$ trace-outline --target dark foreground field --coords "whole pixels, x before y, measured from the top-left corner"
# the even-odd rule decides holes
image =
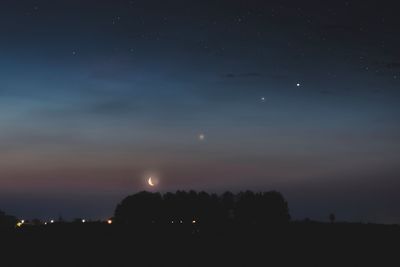
[[[1,266],[400,266],[400,227],[394,226],[347,224],[292,223],[283,227],[243,226],[204,227],[190,224],[158,226],[154,225],[148,227],[140,226],[124,227],[112,225],[88,223],[86,224],[57,224],[45,226],[28,227],[1,232]]]

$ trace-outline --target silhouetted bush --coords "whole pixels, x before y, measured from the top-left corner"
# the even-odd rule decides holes
[[[10,228],[15,227],[15,226],[17,222],[17,218],[13,216],[5,214],[3,211],[0,211],[0,227],[3,228]]]
[[[226,192],[220,196],[204,192],[188,191],[178,191],[175,193],[166,193],[162,195],[159,193],[152,193],[143,191],[125,198],[117,207],[115,211],[115,222],[123,224],[171,223],[189,223],[194,222],[204,224],[214,224],[230,222],[236,222],[244,224],[280,224],[288,222],[290,219],[288,205],[284,198],[280,193],[275,191],[269,192],[256,193],[249,191],[241,192],[236,195],[230,192]]]
[[[331,223],[334,223],[336,219],[336,217],[334,213],[332,213],[329,215],[329,219]]]

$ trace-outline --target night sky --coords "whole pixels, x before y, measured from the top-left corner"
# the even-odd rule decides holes
[[[0,4],[0,209],[20,217],[50,219],[58,216],[103,219],[112,215],[115,205],[125,196],[142,190],[169,191],[194,189],[212,192],[249,190],[261,191],[278,190],[287,198],[292,218],[327,220],[330,212],[336,213],[337,220],[400,223],[400,19],[395,1],[318,1],[204,0],[200,1],[134,0],[73,0],[45,1],[3,0]],[[150,188],[145,182],[150,175],[160,180],[156,188]]]

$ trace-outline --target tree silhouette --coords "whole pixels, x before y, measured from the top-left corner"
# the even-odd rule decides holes
[[[336,214],[332,213],[329,215],[329,219],[331,223],[334,223],[336,219],[335,215]]]
[[[141,224],[146,223],[159,222],[162,217],[162,204],[163,204],[161,195],[158,193],[152,193],[143,191],[136,194],[129,196],[122,201],[117,207],[115,213],[115,220],[117,223],[128,224]]]
[[[0,227],[9,228],[15,227],[15,226],[17,222],[17,218],[13,216],[9,215],[8,215],[4,212],[0,210]]]
[[[222,209],[224,213],[223,215],[223,219],[226,221],[229,221],[233,219],[234,218],[235,200],[235,195],[232,193],[228,191],[224,193],[223,193],[221,197],[221,201]]]
[[[158,193],[152,193],[143,191],[125,198],[117,207],[115,211],[115,222],[123,224],[173,223],[180,224],[192,223],[193,221],[204,225],[226,223],[232,221],[248,224],[281,224],[289,221],[290,218],[287,203],[281,194],[275,191],[269,192],[256,193],[249,191],[241,192],[236,195],[230,192],[226,192],[220,196],[216,194],[209,194],[205,192],[187,191],[178,191],[174,193],[166,193],[162,195]]]

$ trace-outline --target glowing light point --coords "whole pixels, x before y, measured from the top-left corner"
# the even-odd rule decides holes
[[[296,86],[299,87],[302,85],[299,83],[297,83]]]
[[[51,221],[50,219],[50,223],[53,224],[54,222],[53,218]]]
[[[113,222],[110,218],[108,221],[107,219],[107,224],[111,225]]]
[[[82,219],[82,223],[85,223],[87,221],[84,219]]]
[[[201,141],[205,140],[205,135],[204,134],[200,134],[199,137],[200,142]]]

